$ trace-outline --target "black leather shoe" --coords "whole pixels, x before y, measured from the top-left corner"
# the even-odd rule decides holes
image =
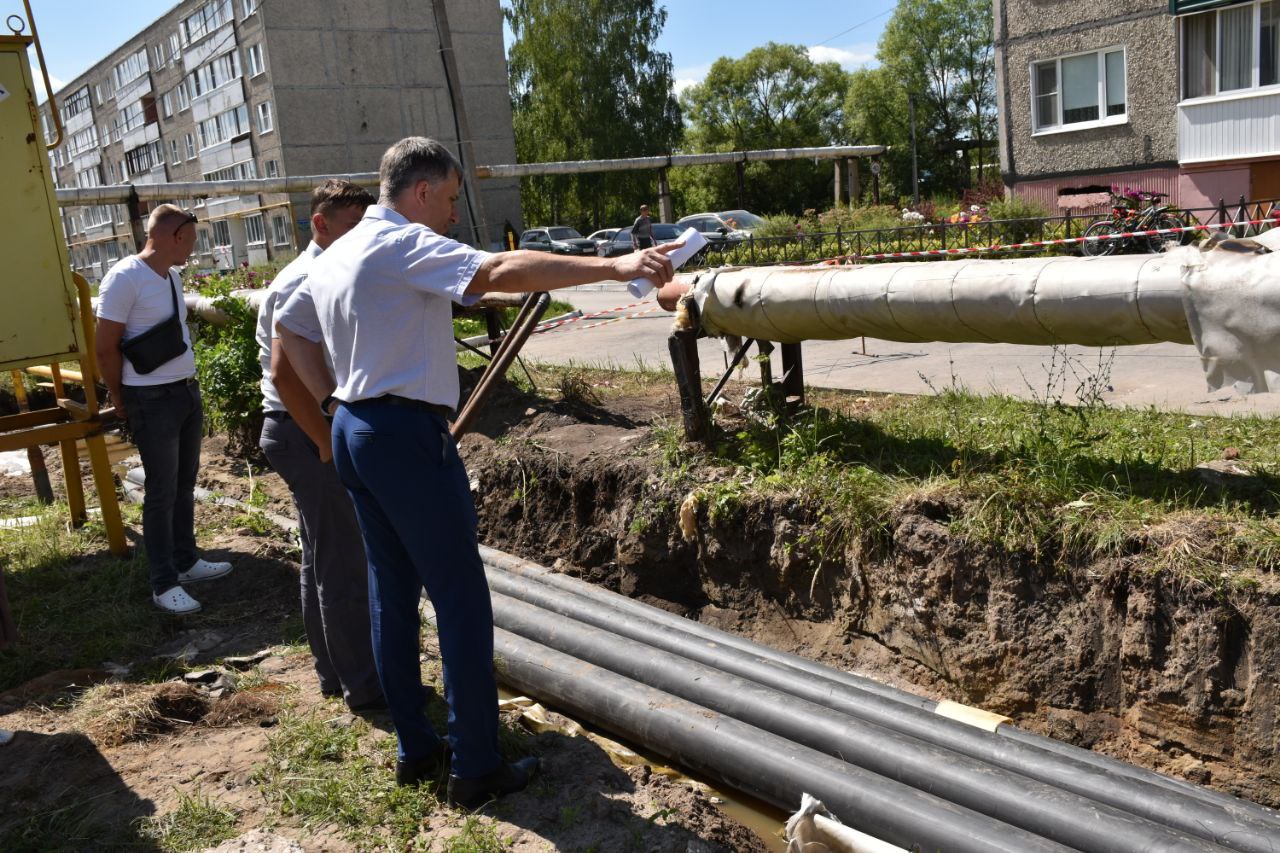
[[[395,781],[398,786],[415,785],[430,781],[441,781],[443,777],[443,772],[447,766],[450,750],[447,744],[441,746],[439,751],[418,759],[407,761],[397,760],[395,772]]]
[[[539,768],[539,759],[535,757],[526,757],[510,763],[505,763],[496,770],[484,776],[472,778],[459,778],[450,774],[447,791],[447,802],[451,805],[473,810],[491,799],[522,790],[527,786]]]

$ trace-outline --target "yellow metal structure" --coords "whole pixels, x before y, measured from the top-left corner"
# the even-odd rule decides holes
[[[128,551],[102,429],[115,413],[100,411],[96,388],[97,368],[94,352],[94,320],[88,283],[69,268],[45,146],[40,132],[27,48],[35,42],[47,83],[29,4],[24,2],[33,34],[0,36],[0,174],[5,190],[0,196],[0,247],[4,257],[0,288],[0,370],[46,363],[53,381],[58,406],[0,417],[0,452],[58,444],[61,450],[67,498],[72,524],[82,524],[86,517],[85,499],[76,442],[83,441],[88,453],[111,553],[122,556]],[[78,361],[83,381],[85,403],[69,399],[63,387],[60,362]],[[59,123],[55,145],[61,141],[62,129]],[[20,377],[15,376],[16,391],[20,389]]]
[[[3,284],[0,291],[6,321],[0,331],[0,369],[52,362],[84,353],[84,341],[78,319],[75,292],[43,138],[40,132],[26,48],[32,40],[23,36],[1,36],[0,41],[0,85],[6,93],[0,101],[0,179],[5,190],[0,195],[0,244],[3,248]]]

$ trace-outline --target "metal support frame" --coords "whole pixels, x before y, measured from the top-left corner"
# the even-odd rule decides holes
[[[783,373],[781,384],[784,400],[788,408],[798,407],[804,404],[804,383],[801,343],[787,343],[780,345],[781,350]]]
[[[450,428],[453,438],[458,441],[469,429],[477,413],[492,390],[497,379],[503,377],[552,301],[547,292],[534,292],[527,297],[508,334],[504,335],[495,353]]]
[[[679,393],[686,438],[692,441],[709,442],[711,437],[711,421],[702,397],[700,365],[697,343],[700,333],[695,329],[676,330],[668,337],[668,345]]]

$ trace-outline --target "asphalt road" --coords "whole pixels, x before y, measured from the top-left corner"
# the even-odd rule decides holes
[[[1195,347],[1171,343],[1104,349],[1071,346],[1058,348],[995,344],[907,344],[867,338],[863,340],[805,342],[803,346],[805,381],[812,386],[880,392],[929,393],[956,385],[980,394],[1005,394],[1024,399],[1052,397],[1072,402],[1082,377],[1101,376],[1102,398],[1111,405],[1220,415],[1280,413],[1280,393],[1240,395],[1230,389],[1208,392]],[[601,317],[573,323],[534,337],[523,350],[526,357],[542,362],[600,367],[634,367],[638,365],[671,369],[666,343],[673,316],[657,307],[652,296],[637,306],[621,285],[603,284],[563,291],[558,297],[588,313],[605,312]],[[700,349],[704,377],[713,382],[723,370],[729,356],[718,340],[703,340]],[[639,316],[593,327],[602,321],[635,314]],[[752,363],[748,363],[747,376],[759,376]],[[780,374],[780,360],[775,359],[775,376]],[[1052,382],[1051,371],[1060,377]]]

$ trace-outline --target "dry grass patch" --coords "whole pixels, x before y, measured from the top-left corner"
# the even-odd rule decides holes
[[[209,711],[209,701],[198,690],[184,683],[167,682],[160,684],[135,684],[121,683],[103,684],[86,691],[77,703],[72,715],[74,725],[101,747],[112,747],[135,741],[147,739],[202,720]]]
[[[279,713],[283,706],[283,695],[290,689],[284,685],[276,683],[267,683],[240,691],[218,700],[201,722],[211,727],[225,727],[255,722],[274,716]]]

